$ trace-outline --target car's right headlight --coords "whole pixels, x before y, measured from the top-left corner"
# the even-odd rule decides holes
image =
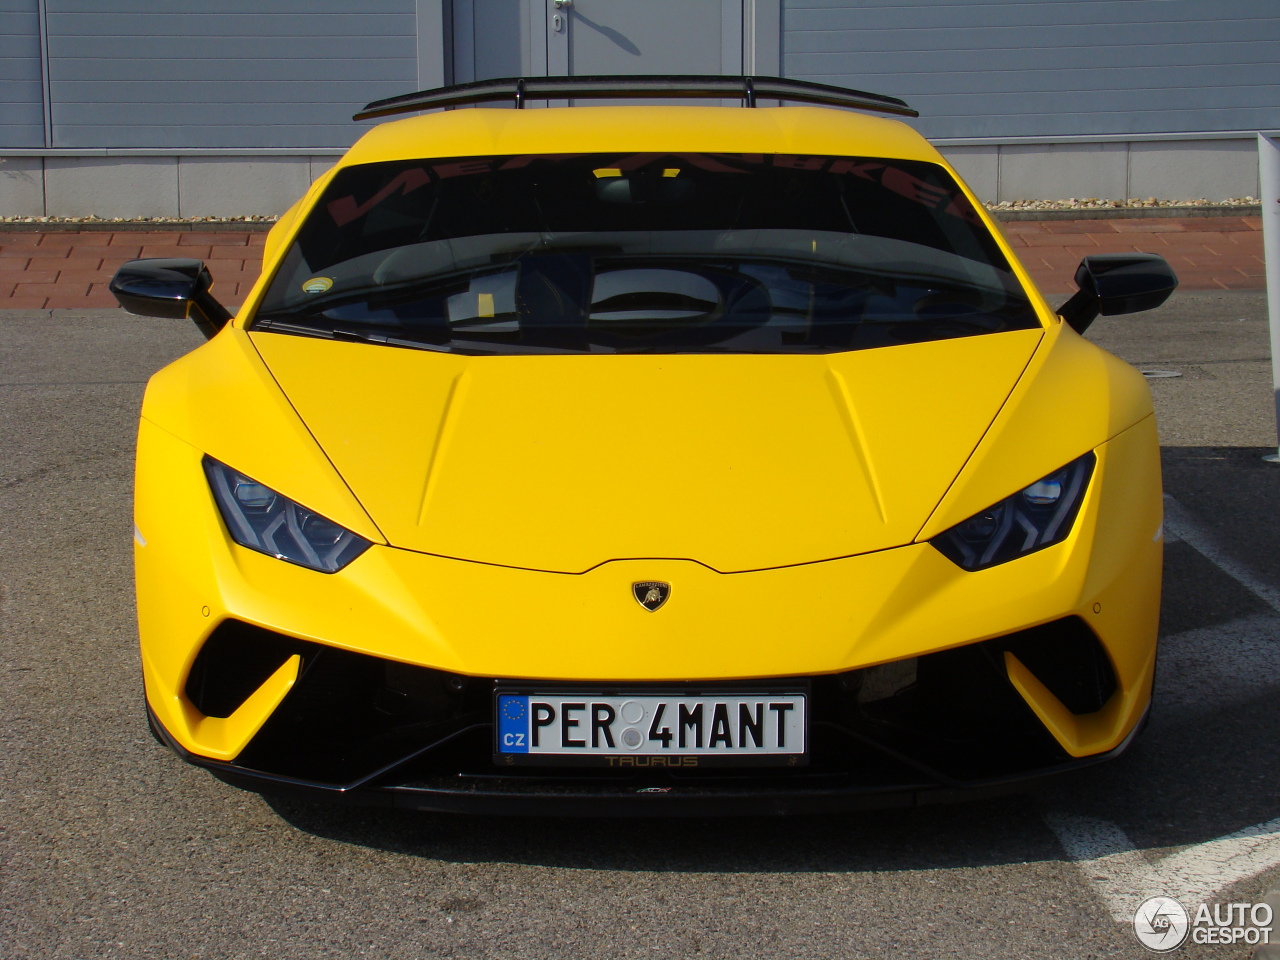
[[[203,459],[203,465],[221,515],[231,537],[240,545],[320,572],[334,573],[350,563],[371,546],[371,542],[287,498],[261,483],[206,455]]]
[[[1009,561],[1060,542],[1070,534],[1096,462],[1095,454],[1090,452],[933,538],[929,542],[957,565],[968,571],[979,570]]]

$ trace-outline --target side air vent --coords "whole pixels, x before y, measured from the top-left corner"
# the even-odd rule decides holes
[[[229,717],[241,705],[281,666],[295,653],[306,657],[317,645],[287,637],[238,621],[227,619],[216,628],[203,645],[187,678],[185,693],[189,701],[204,715],[217,718]]]
[[[1078,617],[1068,617],[989,642],[1010,652],[1071,712],[1078,715],[1090,714],[1102,708],[1115,692],[1117,685],[1114,669],[1102,644],[1084,621]]]

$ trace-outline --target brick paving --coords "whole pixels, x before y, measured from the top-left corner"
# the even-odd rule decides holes
[[[6,232],[0,226],[0,309],[85,309],[117,307],[107,285],[116,269],[125,261],[142,257],[194,257],[205,261],[214,279],[213,294],[228,307],[240,306],[260,271],[265,232],[101,231],[69,232]]]
[[[239,307],[260,271],[265,232],[104,231],[66,232],[6,232],[0,226],[0,309],[83,309],[116,307],[107,285],[116,268],[126,260],[141,257],[196,257],[206,261],[215,281],[214,294],[229,307]],[[1062,294],[1074,291],[1073,274],[1081,257],[1091,253],[1156,252],[1169,259],[1185,290],[1264,289],[1261,217],[1202,217],[1098,220],[1011,221],[1002,225],[1021,260],[1046,294]]]
[[[1162,254],[1177,273],[1182,290],[1265,289],[1261,217],[1199,217],[1095,220],[1053,220],[1005,222],[1002,226],[1019,258],[1045,294],[1063,294],[1075,291],[1074,272],[1082,256],[1098,253],[1146,252]]]

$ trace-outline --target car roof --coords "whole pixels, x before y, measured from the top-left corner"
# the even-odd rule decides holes
[[[422,158],[581,153],[670,152],[754,153],[859,156],[942,162],[941,154],[907,124],[846,110],[810,106],[774,107],[629,106],[611,106],[511,109],[478,108],[441,111],[380,124],[358,140],[338,166]]]

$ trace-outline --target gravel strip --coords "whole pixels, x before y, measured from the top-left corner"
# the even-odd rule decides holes
[[[1152,197],[1144,199],[1132,198],[1125,200],[1102,199],[1096,198],[1045,200],[1017,200],[986,204],[987,209],[995,211],[1016,210],[1092,210],[1107,209],[1144,210],[1174,208],[1236,208],[1260,205],[1260,199],[1251,196],[1217,201],[1211,201],[1206,199],[1166,200]]]
[[[1163,200],[1152,197],[1145,199],[1133,198],[1122,200],[1092,198],[1047,200],[1019,200],[985,204],[986,208],[1000,216],[1006,213],[1076,212],[1085,213],[1124,211],[1127,216],[1172,215],[1168,213],[1153,215],[1154,210],[1176,211],[1176,215],[1209,215],[1205,211],[1220,210],[1231,215],[1249,215],[1250,208],[1258,208],[1261,202],[1252,196],[1212,202],[1206,199],[1180,200]],[[65,229],[146,229],[158,226],[200,230],[235,225],[250,229],[269,229],[278,217],[265,216],[182,218],[160,217],[147,218],[53,217],[0,217],[0,229],[28,228],[52,230]]]

